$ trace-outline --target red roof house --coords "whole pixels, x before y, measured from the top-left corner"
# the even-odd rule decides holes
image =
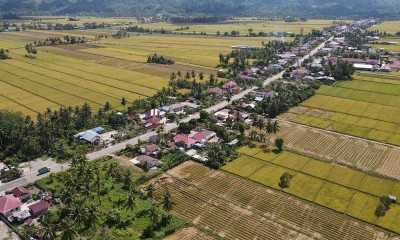
[[[178,142],[182,142],[184,143],[186,148],[190,148],[193,147],[193,146],[196,142],[196,140],[192,138],[187,135],[183,134],[179,134],[174,137],[174,140],[177,144]]]
[[[10,193],[12,193],[15,197],[19,198],[24,195],[29,194],[29,191],[25,188],[21,186],[17,187],[11,190]]]
[[[10,212],[17,210],[22,204],[22,202],[11,194],[7,195],[6,195],[0,198],[0,213],[4,215]]]
[[[193,136],[194,139],[199,142],[206,142],[212,138],[216,136],[216,133],[208,130],[203,130],[205,131],[200,132]]]
[[[237,83],[233,81],[230,81],[226,83],[223,85],[224,90],[225,89],[231,89],[237,86]]]
[[[44,200],[42,200],[29,206],[27,207],[30,209],[30,213],[34,216],[37,216],[45,212],[50,208],[50,204],[46,201]]]

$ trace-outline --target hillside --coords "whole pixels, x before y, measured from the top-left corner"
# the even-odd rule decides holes
[[[246,16],[303,16],[307,17],[354,16],[396,17],[400,10],[400,1],[394,0],[355,0],[351,1],[343,0],[289,0],[285,1],[271,0],[233,0],[229,1],[217,0],[150,0],[146,1],[132,0],[27,0],[0,0],[0,9],[4,12],[16,12],[27,15],[36,14],[74,14],[87,13],[103,15],[124,16],[134,15],[137,16],[145,16],[157,14],[188,15],[205,15]]]

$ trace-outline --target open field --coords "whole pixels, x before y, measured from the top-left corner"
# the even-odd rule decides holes
[[[400,178],[400,148],[381,144],[337,134],[319,129],[305,126],[288,122],[281,121],[280,124],[281,127],[277,137],[282,137],[285,141],[285,147],[311,155],[315,157],[361,169],[366,171],[370,171],[378,173],[382,175],[398,179]]]
[[[379,202],[379,197],[399,194],[400,183],[368,175],[362,172],[341,166],[317,160],[293,153],[289,152],[283,152],[278,154],[271,151],[264,152],[261,148],[257,147],[253,149],[265,153],[261,158],[259,152],[251,156],[242,154],[239,158],[229,163],[223,167],[224,170],[247,178],[272,188],[286,192],[303,199],[310,201],[339,212],[355,217],[373,224],[378,220],[381,222],[386,222],[385,217],[377,219],[374,213],[375,209]],[[289,188],[282,189],[278,184],[283,173],[288,172],[294,175]],[[395,227],[394,223],[400,221],[400,215],[391,215],[392,224],[390,226],[384,225],[383,227],[399,233],[400,228]],[[251,173],[243,174],[247,172],[241,169],[253,168]],[[396,203],[394,208],[396,213],[398,207]]]
[[[355,74],[355,80],[339,82],[331,86],[323,86],[318,90],[316,95],[302,103],[300,107],[289,110],[291,116],[286,115],[286,119],[298,123],[334,131],[359,137],[396,145],[400,145],[400,82],[395,77],[376,75]]]
[[[62,106],[71,106],[80,105],[87,101],[96,110],[102,106],[107,100],[115,108],[121,108],[120,101],[123,96],[128,102],[154,95],[157,90],[167,86],[170,74],[179,70],[183,72],[194,70],[198,72],[203,71],[207,75],[216,72],[219,52],[227,53],[231,50],[230,46],[242,44],[249,45],[261,44],[262,38],[226,38],[160,35],[156,37],[152,35],[132,37],[119,40],[109,39],[88,44],[77,45],[42,47],[37,48],[39,52],[35,59],[26,58],[24,47],[26,43],[45,39],[49,37],[61,37],[66,34],[75,35],[68,31],[26,31],[16,32],[0,33],[0,47],[10,49],[12,60],[0,61],[0,82],[5,90],[0,93],[0,108],[15,111],[19,111],[33,116],[49,108],[56,109]],[[155,52],[176,59],[176,65],[164,65],[146,64],[147,57]],[[82,31],[82,33],[75,36],[95,37],[91,32]]]
[[[371,31],[375,30],[378,30],[383,32],[385,31],[389,34],[393,34],[393,35],[400,31],[400,21],[386,21],[380,24],[375,25],[367,29]]]
[[[192,162],[187,162],[167,172],[167,173],[155,180],[155,195],[158,200],[167,189],[171,192],[176,204],[173,212],[222,237],[229,239],[348,239],[396,239],[395,235],[390,235],[371,225],[357,221],[347,216],[319,206],[315,204],[305,202],[281,192],[275,191],[252,181],[228,173],[224,171],[216,171]]]

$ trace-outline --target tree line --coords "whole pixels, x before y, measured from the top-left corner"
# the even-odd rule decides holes
[[[169,65],[173,64],[176,62],[172,59],[170,59],[163,57],[165,56],[160,56],[155,53],[155,54],[148,57],[147,62],[148,63],[164,64]]]

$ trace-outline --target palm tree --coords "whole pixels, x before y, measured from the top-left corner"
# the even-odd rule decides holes
[[[173,208],[174,203],[171,195],[169,191],[167,191],[164,195],[162,201],[162,206],[164,210],[168,212],[172,210]]]
[[[121,105],[123,105],[125,111],[125,107],[127,102],[125,98],[123,97],[121,100]]]
[[[41,225],[42,225],[43,237],[44,240],[52,240],[56,238],[56,226],[48,221],[46,218],[44,218]]]
[[[258,131],[252,130],[251,129],[250,135],[250,139],[254,140],[256,137],[258,133],[256,132]]]
[[[204,78],[204,73],[202,72],[200,72],[199,75],[200,80],[202,81]]]
[[[273,130],[274,127],[270,118],[269,118],[267,122],[266,129],[268,134],[270,134],[274,132],[274,128]]]
[[[100,222],[100,215],[99,215],[97,207],[93,204],[90,204],[86,209],[87,219],[86,219],[88,224],[90,227],[94,227],[99,220]]]
[[[264,120],[261,118],[257,118],[254,123],[255,126],[260,130],[262,130],[265,126]]]
[[[153,185],[151,184],[149,184],[146,189],[146,197],[151,199],[153,198],[154,190]]]
[[[154,205],[150,208],[149,213],[150,221],[153,227],[155,227],[158,223],[159,215],[157,207]]]
[[[265,142],[266,140],[266,136],[267,138],[266,134],[261,132],[258,136],[260,142]]]
[[[127,200],[126,207],[131,210],[133,214],[132,217],[134,217],[134,211],[137,205],[136,202],[136,198],[135,194],[131,191],[128,196]]]
[[[108,168],[107,175],[107,176],[112,177],[116,177],[118,172],[117,165],[117,163],[111,163]]]
[[[78,228],[82,225],[86,217],[84,210],[82,206],[83,206],[83,202],[84,200],[78,202],[74,202],[73,207],[72,205],[71,210],[69,215],[74,219],[74,224],[75,222]]]
[[[65,219],[60,223],[61,239],[66,240],[73,240],[78,236],[78,232],[77,232],[76,228],[73,223],[68,221],[68,220]]]
[[[163,125],[161,125],[157,128],[156,132],[159,136],[163,134],[165,131],[165,129]]]
[[[276,119],[273,124],[273,128],[271,129],[273,129],[273,133],[276,134],[278,131],[279,133],[280,127],[278,124],[278,122]]]

